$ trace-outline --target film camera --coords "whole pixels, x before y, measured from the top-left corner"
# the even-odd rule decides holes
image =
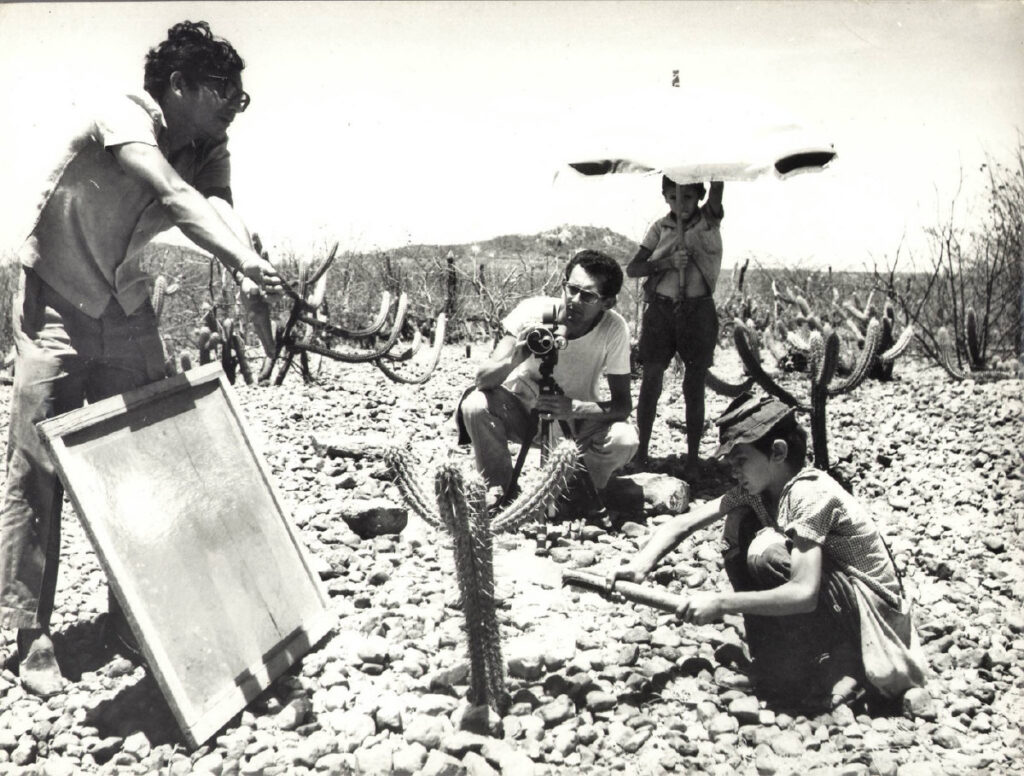
[[[554,350],[560,350],[565,348],[567,344],[564,324],[558,320],[557,308],[553,306],[550,310],[543,315],[541,324],[527,331],[525,339],[526,346],[535,356],[546,356]]]

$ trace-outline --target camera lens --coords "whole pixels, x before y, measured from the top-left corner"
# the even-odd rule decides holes
[[[551,351],[555,345],[555,340],[554,335],[550,330],[543,327],[537,327],[528,332],[526,339],[526,343],[529,350],[536,355],[544,355]]]

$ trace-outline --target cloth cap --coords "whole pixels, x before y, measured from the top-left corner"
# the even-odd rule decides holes
[[[761,438],[780,421],[795,414],[795,409],[772,397],[756,397],[749,393],[744,393],[735,399],[715,422],[719,429],[719,444],[713,455],[717,458],[727,455],[735,445],[753,442]]]

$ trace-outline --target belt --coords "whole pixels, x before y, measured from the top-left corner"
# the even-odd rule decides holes
[[[646,301],[649,303],[657,303],[673,305],[688,304],[695,304],[706,300],[710,301],[714,299],[712,295],[705,295],[694,297],[686,297],[674,298],[658,293],[653,293]]]

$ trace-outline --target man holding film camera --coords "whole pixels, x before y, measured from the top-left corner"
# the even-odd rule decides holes
[[[503,321],[505,335],[477,371],[474,389],[467,394],[460,405],[460,425],[473,446],[477,467],[489,488],[507,492],[514,476],[507,442],[530,443],[536,430],[536,419],[567,422],[595,486],[600,493],[614,472],[632,458],[638,444],[637,431],[627,419],[632,409],[630,390],[629,333],[625,320],[613,308],[623,281],[623,273],[615,259],[594,250],[578,252],[565,267],[561,298],[534,297],[523,300]],[[554,392],[543,391],[542,367],[551,367],[551,375],[557,388]],[[564,346],[546,354],[537,354],[564,335]],[[608,399],[601,399],[601,375],[605,375]],[[601,503],[584,505],[587,511],[599,512]]]

